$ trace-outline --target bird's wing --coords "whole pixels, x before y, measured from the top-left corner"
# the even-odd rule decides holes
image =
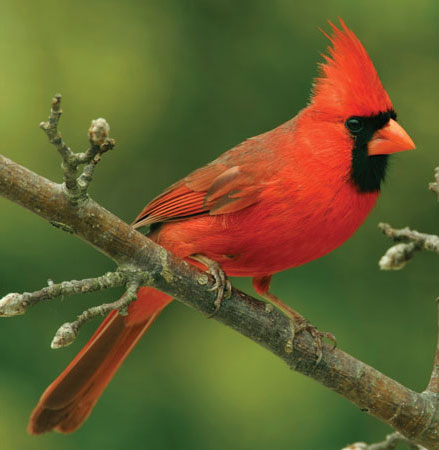
[[[149,203],[137,217],[133,224],[135,228],[162,222],[168,222],[187,219],[194,216],[207,214],[213,215],[234,213],[258,202],[262,188],[261,180],[266,179],[270,164],[273,159],[269,149],[264,144],[264,134],[248,140],[225,153],[216,160],[192,173],[182,180],[173,185]]]
[[[155,223],[182,220],[198,215],[213,215],[233,213],[249,206],[257,202],[259,197],[260,187],[255,181],[253,173],[247,169],[245,164],[229,166],[219,159],[212,163],[194,172],[187,177],[173,185],[153,200],[143,209],[134,222],[134,227],[138,228]]]

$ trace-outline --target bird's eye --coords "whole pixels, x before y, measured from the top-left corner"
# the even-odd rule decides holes
[[[352,117],[348,119],[347,119],[345,123],[345,124],[349,131],[355,134],[359,133],[363,128],[364,124],[362,119],[358,117]]]

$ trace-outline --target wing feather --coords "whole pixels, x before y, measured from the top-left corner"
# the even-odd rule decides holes
[[[195,215],[206,214],[215,215],[236,212],[257,202],[260,190],[252,184],[252,177],[244,173],[239,166],[228,168],[224,165],[214,167],[208,166],[200,169],[174,185],[152,201],[145,207],[135,220],[134,225],[137,228],[155,223],[182,220]]]
[[[262,186],[261,182],[273,169],[272,149],[266,146],[264,138],[270,133],[266,133],[246,141],[225,153],[213,162],[195,171],[185,178],[173,185],[153,200],[143,209],[134,222],[135,228],[156,223],[183,220],[196,215],[214,215],[234,213],[259,202]]]

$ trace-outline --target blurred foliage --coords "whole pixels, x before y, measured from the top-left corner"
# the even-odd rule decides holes
[[[307,101],[317,63],[328,42],[317,27],[328,29],[326,21],[343,17],[365,44],[395,105],[399,118],[418,146],[418,150],[396,156],[378,206],[355,237],[327,257],[274,277],[273,290],[321,328],[335,333],[341,347],[413,389],[422,390],[428,379],[434,351],[435,319],[434,299],[438,294],[439,265],[434,255],[420,254],[402,272],[380,273],[376,262],[390,244],[375,228],[378,221],[388,221],[396,226],[410,225],[426,232],[438,232],[439,209],[426,187],[438,159],[438,0],[353,2],[340,0],[304,2],[282,0],[266,1],[198,0],[102,1],[1,0],[0,31],[0,119],[1,152],[49,178],[60,180],[59,158],[37,125],[47,117],[50,97],[59,90],[64,96],[63,136],[74,149],[85,149],[89,120],[105,116],[119,145],[101,164],[92,187],[92,197],[129,222],[149,199],[176,180],[246,138],[272,128],[293,116]],[[239,335],[175,302],[162,316],[116,376],[85,426],[73,435],[28,436],[25,431],[28,416],[43,389],[81,347],[97,324],[88,325],[74,346],[52,353],[48,345],[57,327],[88,305],[116,298],[118,291],[44,304],[20,318],[1,320],[0,419],[1,449],[89,449],[94,448],[213,449],[236,448],[267,449],[337,449],[354,440],[381,440],[388,428],[313,381],[290,371],[269,353]],[[113,265],[89,246],[56,229],[21,208],[0,198],[0,293],[38,289],[49,278],[57,281],[101,274]],[[251,292],[249,280],[239,279],[234,284]]]

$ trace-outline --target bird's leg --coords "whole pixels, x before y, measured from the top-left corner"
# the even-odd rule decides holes
[[[217,295],[216,299],[214,303],[215,308],[213,312],[209,315],[209,318],[213,316],[218,312],[221,307],[222,302],[224,298],[229,298],[231,294],[232,287],[230,282],[227,278],[219,263],[209,258],[202,254],[197,254],[189,256],[190,258],[201,263],[202,264],[207,267],[207,272],[213,276],[215,283],[209,290],[212,291],[217,290]]]
[[[320,331],[306,319],[304,317],[282,301],[268,290],[272,276],[267,277],[255,278],[253,280],[253,285],[255,289],[263,298],[267,300],[286,315],[292,321],[294,333],[297,334],[305,330],[311,334],[315,343],[317,351],[316,350],[317,357],[316,366],[321,361],[322,355],[322,338],[325,338],[329,340],[333,343],[333,348],[336,348],[336,338],[332,333]],[[294,340],[294,334],[292,338]]]

